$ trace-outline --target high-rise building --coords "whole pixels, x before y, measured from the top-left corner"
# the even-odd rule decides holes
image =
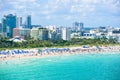
[[[6,21],[3,17],[2,22],[2,35],[3,37],[7,37],[7,27],[6,24],[7,26]]]
[[[82,22],[74,22],[73,25],[73,29],[76,31],[81,31],[83,29],[84,25]]]
[[[2,23],[0,23],[0,36],[2,36]]]
[[[74,22],[72,27],[73,27],[72,31],[75,32],[79,33],[80,37],[81,36],[83,31],[84,25],[84,23],[80,22]]]
[[[79,25],[79,26],[78,30],[82,31],[84,27],[84,23],[80,22]]]
[[[27,28],[32,29],[31,20],[31,15],[28,15],[26,19],[26,23],[25,28]]]
[[[0,33],[2,33],[2,24],[0,22]]]
[[[65,40],[70,40],[71,38],[71,30],[68,28],[62,28],[62,39]]]
[[[13,28],[17,27],[16,26],[16,15],[10,14],[7,15],[6,14],[2,20],[2,33],[4,37],[11,37],[9,38],[13,37]]]
[[[22,17],[17,17],[16,26],[18,28],[20,28],[22,25]]]

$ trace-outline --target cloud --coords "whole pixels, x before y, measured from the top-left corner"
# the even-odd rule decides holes
[[[116,12],[114,11],[118,11],[120,8],[120,1],[118,0],[48,0],[44,1],[38,0],[5,0],[3,1],[1,0],[0,3],[3,4],[2,7],[1,6],[0,4],[1,9],[2,8],[4,9],[4,7],[7,8],[4,6],[10,6],[13,8],[10,10],[20,11],[25,10],[23,11],[27,10],[29,14],[30,10],[31,12],[34,11],[36,13],[37,12],[41,13],[45,15],[51,14],[55,14],[59,12],[60,13],[64,12],[65,13],[71,14],[72,12],[72,14],[75,13],[75,14],[78,13],[82,13],[82,12],[84,13],[85,12],[89,14],[89,12],[93,12],[98,9],[101,8],[105,9],[106,11],[106,9]],[[7,3],[4,2],[9,2]]]
[[[0,0],[0,10],[2,17],[5,14],[13,13],[17,13],[19,15],[24,15],[31,14],[37,18],[40,17],[39,19],[41,19],[41,17],[47,19],[47,20],[54,19],[54,21],[57,21],[57,19],[62,18],[66,20],[84,20],[88,18],[97,18],[101,17],[106,18],[105,16],[109,17],[112,16],[120,17],[120,0]]]
[[[59,16],[62,11],[66,16],[66,12],[68,14],[76,15],[77,14],[81,14],[81,18],[83,14],[84,18],[85,17],[85,13],[87,18],[87,15],[93,14],[97,12],[97,13],[101,13],[101,15],[104,15],[104,11],[106,11],[106,13],[111,14],[116,13],[114,12],[119,13],[120,6],[117,5],[120,5],[119,0],[110,0],[112,1],[108,0],[49,0],[47,4],[46,2],[45,9],[43,12],[43,14],[47,15],[50,14],[52,15],[58,13],[59,11]]]
[[[70,15],[66,15],[66,19],[69,20],[73,17]]]
[[[47,15],[45,18],[48,20],[52,19],[51,18],[51,15]]]

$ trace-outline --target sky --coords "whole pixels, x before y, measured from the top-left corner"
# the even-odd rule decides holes
[[[18,16],[20,16],[24,18],[28,15],[31,15],[32,17],[32,24],[36,25],[37,24],[45,26],[46,25],[51,25],[68,26],[72,26],[72,23],[76,21],[79,22],[83,22],[86,28],[87,27],[92,27],[107,26],[120,27],[120,0],[0,0],[0,19],[2,19],[4,15],[11,14],[17,13],[15,14]]]

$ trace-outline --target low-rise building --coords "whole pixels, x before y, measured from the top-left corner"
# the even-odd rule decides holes
[[[89,33],[84,33],[82,37],[85,38],[93,38],[94,39],[95,38],[95,34]]]
[[[11,41],[16,42],[20,42],[27,41],[23,39],[19,36],[17,36],[11,39],[8,40]]]

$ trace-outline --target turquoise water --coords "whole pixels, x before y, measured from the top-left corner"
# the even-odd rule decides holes
[[[0,64],[0,80],[120,80],[120,54],[109,55],[105,54],[89,55],[86,54],[84,55],[77,54],[75,55],[59,56],[43,58],[25,59],[14,59],[5,61],[1,61]]]

